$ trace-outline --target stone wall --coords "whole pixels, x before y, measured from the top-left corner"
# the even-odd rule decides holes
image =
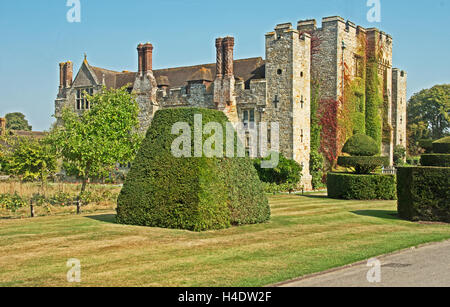
[[[392,108],[392,124],[394,131],[394,145],[400,145],[406,148],[407,146],[407,79],[407,73],[394,67],[393,71],[392,88],[392,101],[393,99]]]

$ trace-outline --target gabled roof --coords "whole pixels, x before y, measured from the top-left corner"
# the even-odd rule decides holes
[[[200,65],[154,70],[154,75],[157,80],[164,80],[164,83],[169,83],[171,87],[181,87],[186,85],[188,81],[193,81],[204,80],[213,81],[216,73],[216,64],[215,63]],[[93,66],[91,66],[85,62],[94,74],[100,85],[104,81],[107,88],[119,88],[129,84],[133,85],[137,74],[136,72],[127,72],[129,71],[119,72],[105,69]],[[243,80],[246,82],[252,79],[261,79],[265,78],[265,68],[264,70],[265,61],[260,57],[252,58],[237,60],[234,61],[234,65],[235,77]]]

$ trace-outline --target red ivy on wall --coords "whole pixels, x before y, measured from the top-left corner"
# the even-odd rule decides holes
[[[338,156],[337,140],[338,136],[338,124],[337,113],[339,109],[340,102],[332,99],[324,99],[320,101],[319,111],[320,121],[320,125],[322,126],[321,145],[321,151],[324,155],[326,159],[330,162],[330,165],[333,165],[336,160]]]

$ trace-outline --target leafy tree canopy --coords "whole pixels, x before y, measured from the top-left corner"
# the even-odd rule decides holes
[[[47,139],[39,140],[33,138],[23,137],[12,137],[7,140],[7,146],[4,146],[4,153],[5,169],[8,173],[16,175],[22,178],[22,180],[40,180],[42,184],[46,183],[47,177],[51,175],[56,171],[57,161],[53,146],[48,143]]]
[[[417,146],[417,142],[421,139],[431,138],[435,140],[450,134],[450,84],[446,84],[442,85],[437,85],[429,89],[425,89],[414,95],[409,100],[407,109],[408,117],[408,130],[410,147],[410,151],[414,151],[415,146]]]
[[[77,115],[74,111],[68,108],[64,109],[62,113],[62,125],[55,127],[51,133],[51,138],[64,162],[69,163],[83,180],[81,194],[85,190],[88,179],[96,176],[106,169],[114,167],[116,163],[127,163],[133,160],[142,139],[137,130],[139,123],[138,117],[139,109],[133,95],[127,92],[126,88],[116,89],[108,89],[104,88],[102,92],[91,96],[87,96],[91,106],[90,110],[85,111],[82,116]]]
[[[31,131],[33,126],[29,125],[29,124],[25,117],[25,115],[19,112],[14,112],[16,113],[10,113],[6,114],[5,119],[6,117],[6,128],[12,130],[20,130]]]

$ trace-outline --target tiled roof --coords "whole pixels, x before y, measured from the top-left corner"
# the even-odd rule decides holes
[[[216,71],[216,64],[214,63],[201,65],[153,70],[155,78],[159,81],[164,79],[164,83],[169,83],[171,87],[181,87],[186,85],[188,81],[193,81],[204,80],[213,81]],[[247,82],[252,79],[261,79],[265,78],[265,70],[264,68],[265,62],[262,58],[258,57],[256,58],[252,58],[237,60],[234,61],[234,65],[235,77],[243,80]],[[137,74],[136,72],[119,72],[92,66],[90,66],[94,72],[99,83],[105,81],[105,85],[109,88],[119,88],[129,84],[133,85]]]

